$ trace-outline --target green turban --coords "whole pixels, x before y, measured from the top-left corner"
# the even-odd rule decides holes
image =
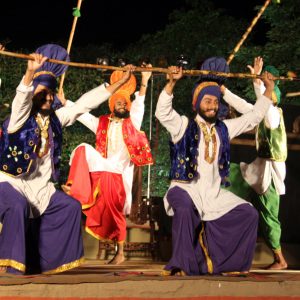
[[[276,80],[275,82],[275,86],[273,91],[272,96],[273,101],[277,104],[279,104],[281,100],[281,92],[279,88],[278,89],[279,81],[280,80]],[[264,71],[266,71],[272,74],[273,76],[278,77],[280,76],[278,69],[277,69],[273,66],[266,66],[264,69]]]

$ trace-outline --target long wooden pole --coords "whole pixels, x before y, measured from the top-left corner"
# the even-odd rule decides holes
[[[70,54],[72,44],[76,27],[77,22],[78,18],[78,16],[74,15],[74,17],[71,32],[69,38],[67,49],[67,53]],[[67,73],[65,73],[61,76],[59,88],[59,93],[61,93],[63,89],[64,79],[65,81],[65,74]],[[78,0],[77,7],[76,9],[79,11],[80,11],[82,0]]]
[[[290,92],[286,94],[286,97],[296,97],[300,96],[300,91],[298,92]]]
[[[210,75],[208,74],[215,75],[224,77],[241,78],[248,78],[252,79],[257,78],[262,78],[262,76],[253,74],[243,73],[228,73],[212,71],[204,70],[183,70],[183,74],[189,76]],[[83,68],[99,69],[112,70],[117,70],[124,71],[127,69],[124,67],[119,67],[103,65],[84,63],[73,62],[69,62],[53,59],[48,59],[49,62],[66,65],[74,67]],[[11,52],[5,51],[0,51],[1,56],[2,55],[19,58],[29,60],[35,60],[32,56],[25,54]],[[156,67],[148,68],[136,67],[135,70],[137,72],[141,72],[150,71],[156,73],[164,73],[166,74],[170,72],[167,68],[160,68]],[[277,76],[279,77],[274,77],[274,80],[297,81],[300,81],[300,78],[294,77],[289,77]]]
[[[262,7],[259,12],[256,16],[252,21],[250,25],[247,29],[245,33],[243,35],[240,41],[238,42],[233,51],[230,55],[227,60],[227,64],[231,64],[230,63],[233,59],[235,56],[235,55],[239,50],[243,43],[246,39],[261,16],[269,4],[270,4],[271,0],[266,0],[265,4]]]

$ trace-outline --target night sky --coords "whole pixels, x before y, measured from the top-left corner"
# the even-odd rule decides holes
[[[168,22],[168,15],[175,9],[186,7],[186,1],[182,0],[152,0],[148,1],[94,0],[83,0],[81,8],[82,17],[78,19],[73,45],[83,46],[89,44],[94,44],[111,43],[117,48],[123,48],[130,43],[136,41],[144,34],[149,33],[153,33],[164,28]],[[0,42],[8,42],[7,48],[12,50],[23,48],[31,50],[43,44],[52,42],[66,45],[69,37],[73,20],[72,8],[77,6],[77,0],[29,0],[25,1],[15,0],[2,0],[0,11]],[[233,1],[217,0],[213,0],[216,6],[225,9],[227,14],[240,18],[244,18],[249,21],[258,13],[253,9],[257,5],[263,5],[265,1],[261,0]]]

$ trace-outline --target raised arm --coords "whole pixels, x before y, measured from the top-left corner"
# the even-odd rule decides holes
[[[262,121],[265,115],[272,104],[271,99],[272,91],[274,87],[274,82],[272,74],[265,72],[263,75],[263,79],[266,89],[264,95],[258,98],[252,110],[238,118],[226,120],[224,121],[228,128],[230,139],[231,139],[239,135],[252,129]]]
[[[125,83],[129,80],[131,74],[134,70],[135,67],[131,65],[126,66],[127,70],[123,73],[123,77],[118,81],[111,85],[103,84],[101,86],[97,87],[86,93],[78,100],[71,106],[65,106],[55,111],[62,125],[63,126],[67,126],[71,125],[83,114],[91,110],[96,108],[105,101],[116,91]],[[85,124],[83,125],[90,127]]]
[[[177,82],[183,75],[182,68],[172,66],[168,68],[170,72],[167,76],[168,81],[165,87],[161,93],[158,100],[156,108],[155,116],[160,122],[168,131],[171,135],[173,142],[180,140],[185,130],[188,123],[188,119],[184,116],[180,116],[172,107],[173,94],[173,90]]]
[[[28,60],[27,67],[24,77],[19,85],[16,90],[16,95],[12,103],[11,115],[10,120],[8,127],[8,132],[11,133],[16,131],[21,128],[24,123],[29,117],[32,106],[33,89],[32,82],[35,71],[39,69],[43,65],[47,58],[40,54],[32,53],[31,55],[35,60]]]
[[[244,114],[250,112],[253,108],[253,104],[250,103],[233,93],[224,86],[221,86],[221,91],[223,94],[223,99],[232,107],[238,112],[242,114]]]
[[[136,129],[140,129],[142,124],[144,113],[145,107],[144,100],[145,102],[145,97],[147,90],[149,80],[152,76],[152,72],[141,72],[141,79],[140,88],[139,92],[136,92],[134,101],[132,103],[130,111],[130,117],[132,122]],[[142,67],[152,67],[152,65],[151,64],[147,64],[143,62],[141,66]]]

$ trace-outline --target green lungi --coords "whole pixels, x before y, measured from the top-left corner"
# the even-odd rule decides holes
[[[266,242],[271,249],[276,251],[281,249],[280,243],[281,233],[281,225],[278,216],[279,216],[280,196],[277,192],[273,180],[265,193],[261,195],[257,194],[253,188],[245,181],[243,177],[240,169],[240,165],[235,163],[230,163],[230,180],[231,186],[225,189],[229,190],[238,196],[252,203],[257,210],[259,214],[259,228],[264,237]]]

